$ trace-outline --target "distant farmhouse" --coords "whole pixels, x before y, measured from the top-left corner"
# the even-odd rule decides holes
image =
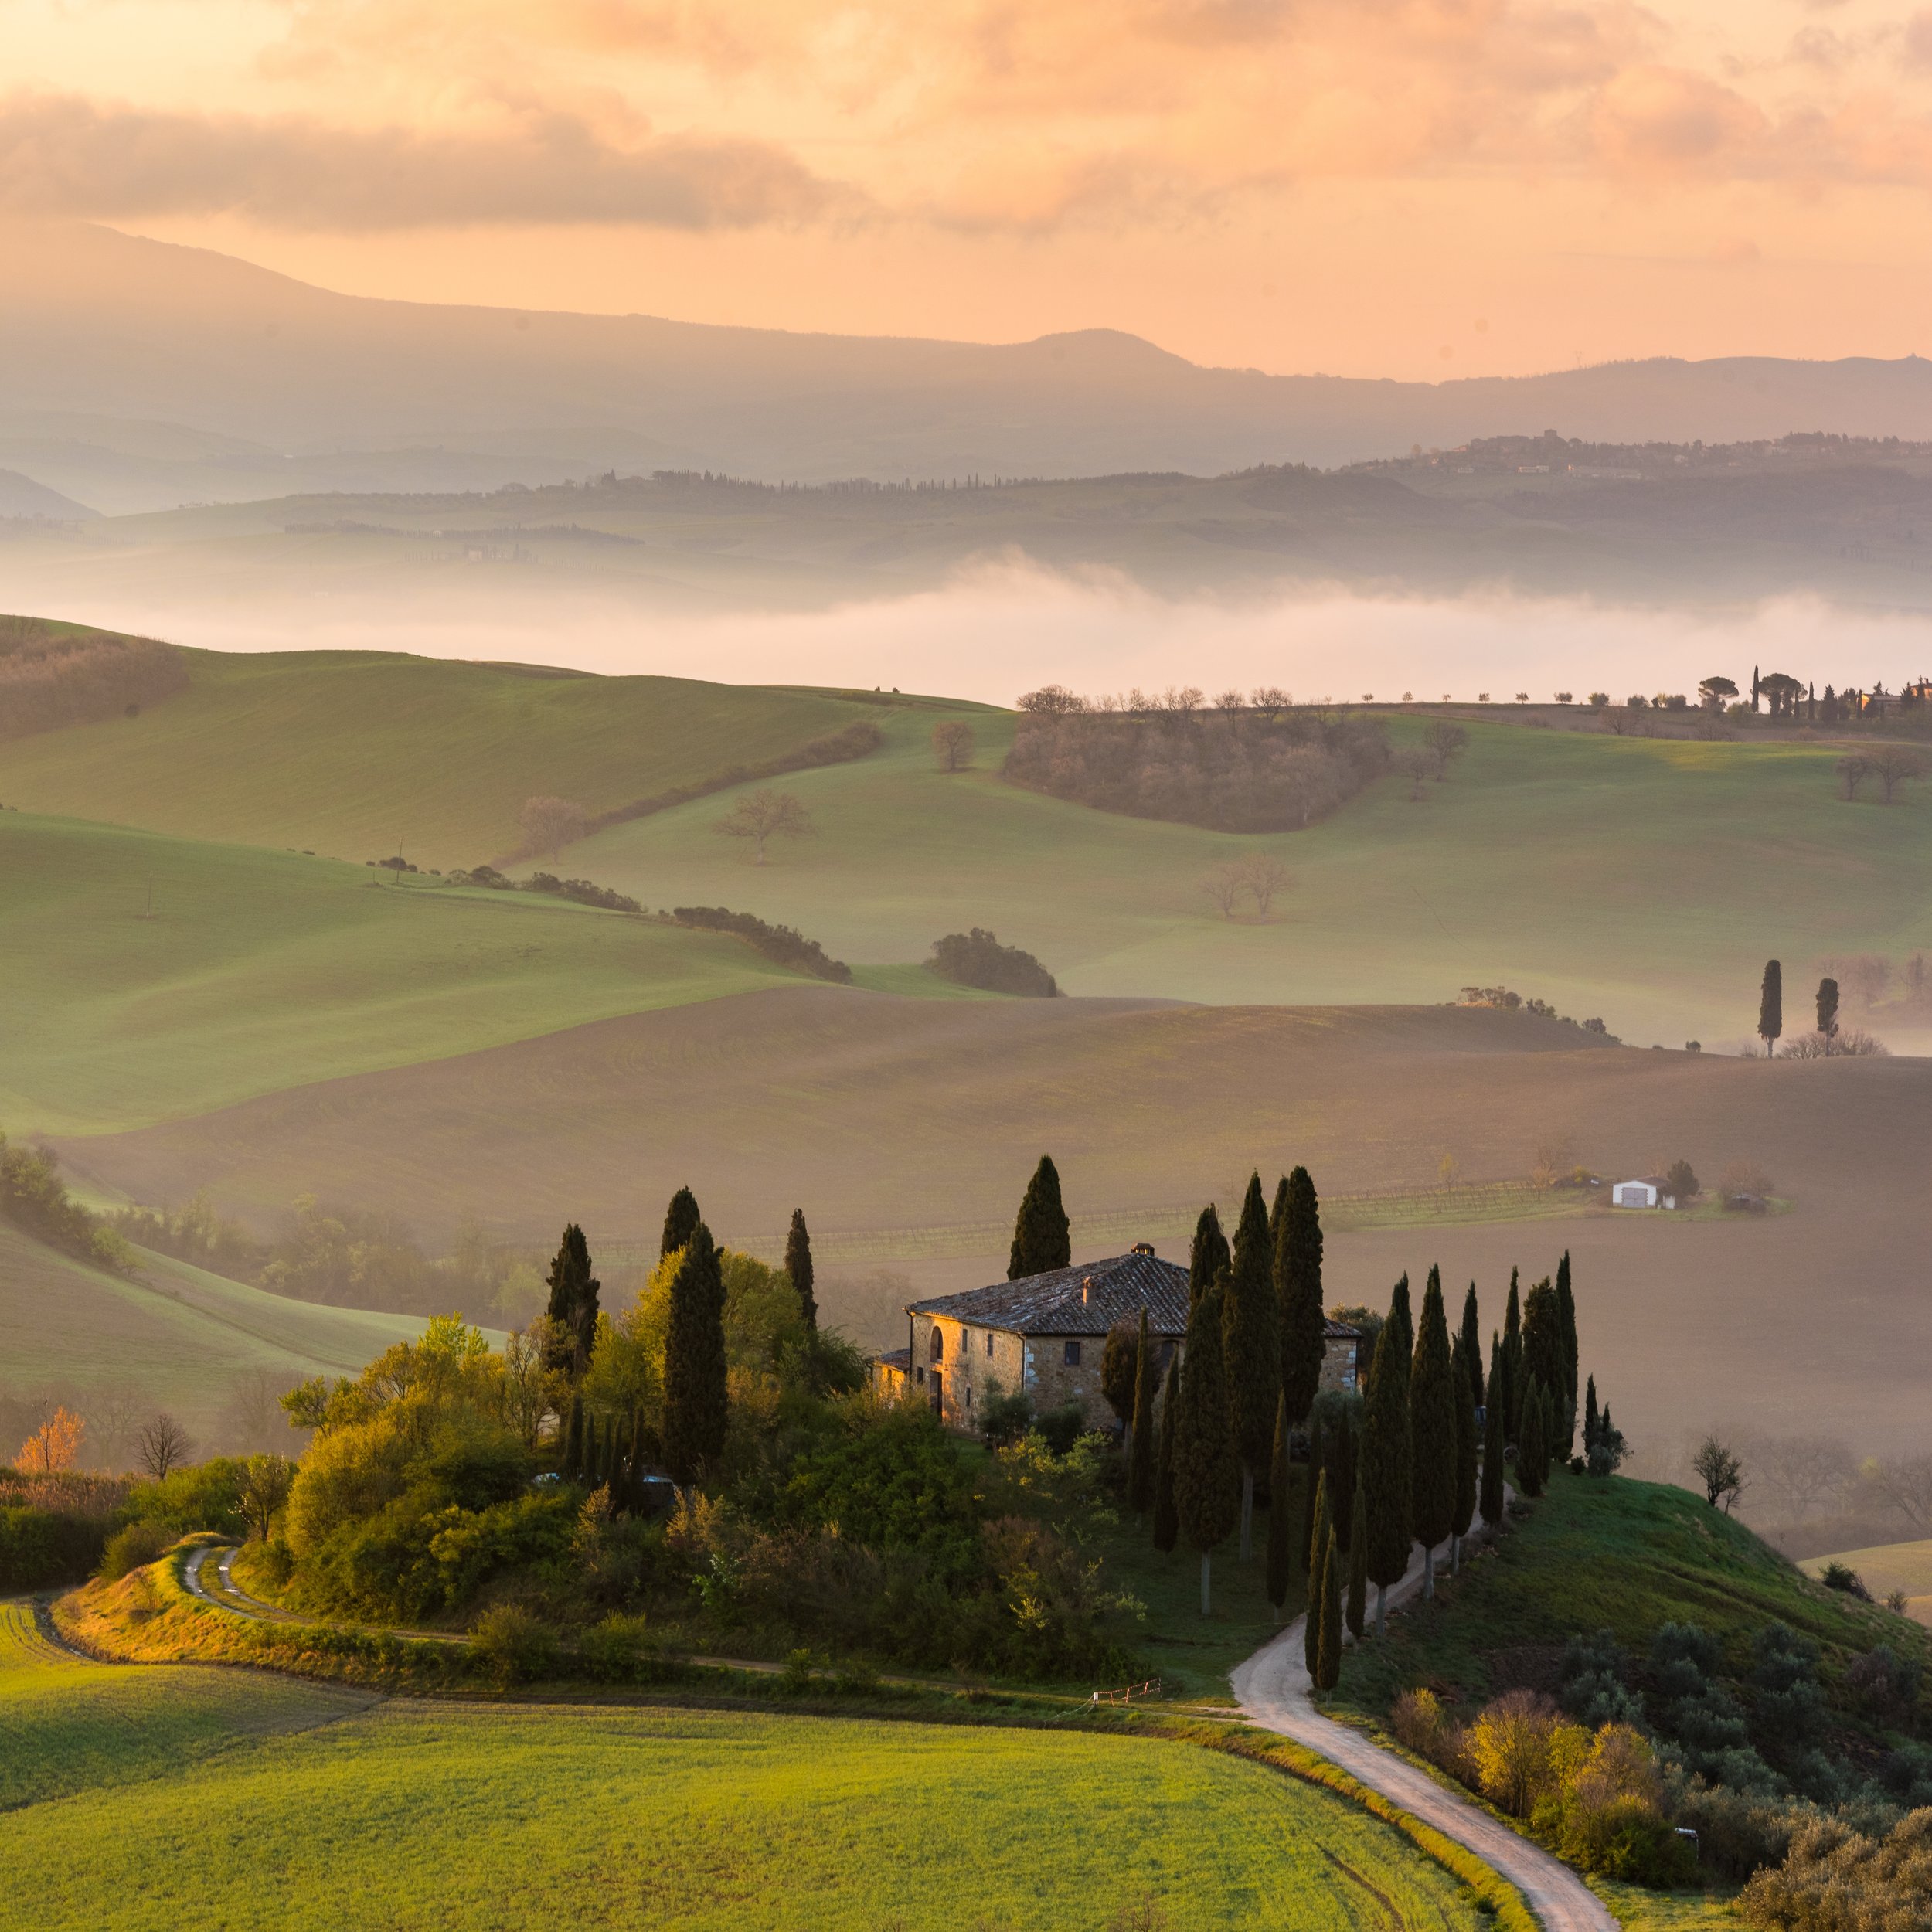
[[[1675,1209],[1677,1205],[1675,1196],[1668,1191],[1668,1183],[1663,1177],[1651,1176],[1617,1182],[1611,1190],[1612,1206],[1620,1208]]]
[[[1137,1324],[1145,1309],[1162,1374],[1184,1341],[1189,1307],[1188,1270],[1158,1258],[1150,1244],[1139,1243],[1127,1254],[907,1305],[910,1345],[879,1356],[874,1369],[875,1387],[886,1397],[927,1401],[947,1427],[965,1432],[976,1428],[975,1409],[992,1393],[1027,1393],[1038,1411],[1078,1402],[1092,1428],[1111,1428],[1115,1421],[1100,1390],[1101,1359],[1107,1333],[1117,1323]],[[1331,1319],[1320,1385],[1325,1389],[1355,1389],[1360,1332]]]

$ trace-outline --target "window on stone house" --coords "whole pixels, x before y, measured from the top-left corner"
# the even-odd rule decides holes
[[[936,1325],[932,1328],[930,1347],[930,1359],[934,1362],[940,1362],[943,1358],[944,1347],[942,1331]]]
[[[1081,1343],[1077,1340],[1067,1340],[1063,1345],[1063,1364],[1068,1366],[1079,1366],[1081,1361]]]
[[[995,1335],[990,1330],[985,1335],[985,1353],[988,1358],[992,1358],[995,1352]]]
[[[972,1406],[972,1389],[969,1383],[964,1389],[964,1405],[967,1410],[970,1411]]]

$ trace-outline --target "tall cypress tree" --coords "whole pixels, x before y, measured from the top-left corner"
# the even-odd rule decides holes
[[[626,1482],[626,1508],[634,1514],[642,1505],[642,1479],[645,1458],[645,1434],[639,1416],[634,1411],[632,1414]]]
[[[1320,1476],[1325,1468],[1325,1430],[1318,1422],[1309,1441],[1309,1458],[1303,1492],[1303,1509],[1300,1539],[1297,1546],[1299,1561],[1305,1573],[1311,1575],[1315,1546],[1315,1509]]]
[[[1506,1367],[1504,1387],[1507,1400],[1504,1420],[1506,1439],[1512,1443],[1519,1442],[1522,1418],[1522,1400],[1526,1380],[1519,1288],[1519,1271],[1512,1267],[1503,1334],[1503,1345]]]
[[[1545,1430],[1546,1409],[1542,1384],[1533,1376],[1526,1384],[1522,1405],[1522,1421],[1519,1440],[1516,1466],[1519,1483],[1525,1495],[1535,1498],[1544,1493],[1544,1471],[1546,1465]]]
[[[1216,1207],[1211,1202],[1201,1211],[1192,1243],[1189,1267],[1189,1308],[1195,1307],[1213,1289],[1223,1272],[1231,1265],[1231,1253],[1222,1230]]]
[[[1504,1362],[1499,1341],[1492,1339],[1486,1396],[1479,1509],[1485,1524],[1493,1534],[1503,1522],[1505,1508],[1505,1468]]]
[[[594,1342],[600,1284],[591,1274],[591,1260],[582,1229],[573,1223],[567,1226],[549,1270],[547,1315],[551,1323],[546,1366],[577,1380],[585,1372]]]
[[[1400,1581],[1406,1568],[1410,1553],[1412,1505],[1408,1361],[1405,1328],[1393,1306],[1378,1338],[1365,1409],[1360,1468],[1366,1500],[1368,1534],[1367,1574],[1377,1587],[1377,1634],[1385,1631],[1386,1588]],[[1406,1302],[1406,1277],[1401,1298]]]
[[[809,1234],[802,1209],[794,1209],[784,1253],[784,1267],[800,1300],[803,1317],[808,1329],[816,1332],[818,1310],[815,1294],[815,1270]]]
[[[1765,965],[1760,989],[1760,1007],[1757,1025],[1757,1034],[1765,1042],[1767,1057],[1770,1056],[1782,1032],[1782,995],[1781,961],[1772,958]]]
[[[1586,1455],[1594,1447],[1599,1432],[1599,1418],[1597,1393],[1593,1375],[1588,1380],[1583,1427],[1583,1446]]]
[[[1324,1554],[1320,1638],[1315,1670],[1312,1672],[1316,1688],[1325,1691],[1334,1689],[1339,1679],[1343,1614],[1342,1596],[1342,1563],[1334,1535],[1332,1530]]]
[[[1455,1501],[1456,1410],[1451,1352],[1438,1269],[1432,1267],[1425,1290],[1410,1376],[1412,1527],[1424,1551],[1424,1597],[1434,1597],[1434,1549],[1451,1534]]]
[[[1529,1288],[1524,1305],[1522,1364],[1526,1382],[1532,1379],[1549,1395],[1560,1397],[1565,1376],[1564,1353],[1560,1303],[1553,1283],[1547,1277]],[[1553,1441],[1546,1445],[1553,1449]]]
[[[1287,1178],[1277,1197],[1280,1210],[1274,1253],[1274,1281],[1277,1304],[1282,1383],[1292,1421],[1300,1425],[1308,1417],[1318,1392],[1326,1345],[1322,1277],[1323,1240],[1316,1189],[1305,1167],[1297,1166]]]
[[[1458,1334],[1453,1345],[1451,1375],[1455,1420],[1455,1463],[1453,1506],[1451,1525],[1452,1575],[1459,1571],[1461,1544],[1474,1520],[1477,1502],[1477,1477],[1479,1444],[1475,1403],[1471,1399],[1466,1336]]]
[[[1230,1424],[1228,1386],[1222,1345],[1223,1287],[1216,1287],[1196,1306],[1189,1323],[1180,1386],[1179,1423],[1175,1442],[1175,1495],[1182,1530],[1201,1558],[1202,1614],[1211,1614],[1211,1553],[1237,1526],[1240,1505],[1239,1462]]]
[[[660,1259],[688,1245],[702,1218],[694,1195],[687,1186],[675,1192],[668,1206],[661,1237]]]
[[[1292,1576],[1292,1547],[1291,1529],[1291,1476],[1289,1436],[1285,1400],[1277,1396],[1277,1421],[1270,1463],[1270,1512],[1266,1556],[1265,1591],[1281,1621]]]
[[[582,1474],[584,1413],[580,1396],[573,1393],[565,1429],[561,1473],[566,1481],[577,1481]]]
[[[1368,1539],[1366,1496],[1359,1482],[1355,1490],[1351,1513],[1352,1532],[1346,1606],[1346,1624],[1350,1634],[1359,1641],[1362,1636],[1366,1617],[1367,1576],[1366,1558]]]
[[[1480,1409],[1484,1403],[1483,1354],[1480,1336],[1476,1284],[1471,1281],[1464,1301],[1461,1326],[1461,1334],[1464,1349],[1472,1406]]]
[[[1156,1362],[1151,1342],[1148,1312],[1145,1308],[1141,1311],[1137,1338],[1132,1438],[1129,1460],[1128,1499],[1135,1516],[1144,1515],[1153,1503],[1155,1450],[1153,1434]]]
[[[1172,1359],[1164,1383],[1160,1407],[1158,1442],[1156,1461],[1152,1540],[1156,1551],[1168,1554],[1176,1547],[1180,1529],[1176,1497],[1175,1438],[1179,1427],[1179,1355],[1178,1351]]]
[[[707,1227],[700,1221],[692,1233],[672,1281],[663,1379],[663,1450],[667,1468],[681,1486],[694,1481],[723,1449],[727,1427],[727,1367],[723,1321],[724,1294],[719,1255]]]
[[[1359,1436],[1349,1410],[1344,1408],[1337,1413],[1335,1426],[1328,1437],[1328,1447],[1324,1465],[1329,1470],[1331,1494],[1338,1498],[1353,1497],[1358,1486]],[[1338,1545],[1345,1556],[1352,1548],[1352,1532],[1349,1512],[1342,1512],[1335,1517]]]
[[[1563,1349],[1564,1417],[1561,1427],[1561,1452],[1566,1459],[1572,1452],[1578,1406],[1580,1354],[1570,1253],[1565,1250],[1560,1263],[1556,1279]]]
[[[1068,1219],[1063,1206],[1060,1179],[1051,1157],[1043,1155],[1024,1194],[1018,1213],[1009,1257],[1008,1280],[1019,1280],[1070,1266],[1070,1234]]]
[[[1273,1284],[1273,1252],[1261,1184],[1257,1172],[1251,1175],[1237,1225],[1223,1304],[1223,1349],[1229,1390],[1230,1427],[1240,1465],[1240,1554],[1243,1561],[1252,1556],[1253,1501],[1257,1478],[1271,1451],[1276,1411],[1281,1393],[1277,1305]]]
[[[1332,1512],[1325,1471],[1315,1475],[1313,1536],[1307,1552],[1308,1580],[1304,1624],[1304,1661],[1312,1678],[1315,1671],[1320,1644],[1320,1616],[1325,1594],[1324,1558],[1334,1548]]]

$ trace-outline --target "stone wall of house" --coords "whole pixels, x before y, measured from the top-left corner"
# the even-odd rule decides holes
[[[1036,1412],[1057,1408],[1072,1400],[1080,1402],[1090,1427],[1111,1427],[1117,1421],[1101,1391],[1100,1372],[1105,1336],[1029,1337],[919,1313],[913,1316],[913,1396],[932,1403],[937,1377],[940,1419],[948,1427],[969,1432],[978,1429],[978,1411],[992,1393],[1010,1394],[1022,1388],[1031,1394]],[[1077,1342],[1079,1360],[1071,1364],[1066,1359],[1069,1342]],[[935,1334],[941,1347],[937,1359],[932,1352]]]
[[[1326,1342],[1318,1385],[1321,1389],[1353,1392],[1358,1388],[1357,1356],[1358,1338],[1331,1338]]]

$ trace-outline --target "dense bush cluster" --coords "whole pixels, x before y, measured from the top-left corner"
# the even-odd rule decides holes
[[[0,1219],[34,1238],[95,1265],[120,1274],[129,1271],[133,1259],[117,1232],[70,1197],[60,1177],[57,1162],[51,1153],[39,1148],[11,1146],[0,1133]]]
[[[561,879],[548,872],[539,871],[524,881],[517,882],[487,863],[465,870],[453,871],[449,876],[449,883],[502,890],[524,890],[561,897],[578,904],[636,914],[644,909],[634,898],[583,879]]]
[[[1300,828],[1325,816],[1388,769],[1391,753],[1380,722],[1364,717],[1285,704],[1251,705],[1230,696],[1206,709],[1198,690],[1093,703],[1053,689],[1022,699],[1023,714],[1003,772],[1013,783],[1104,810],[1243,833]]]
[[[1746,1886],[1740,1902],[1745,1915],[1752,1923],[1781,1932],[1894,1932],[1932,1923],[1932,1809],[1920,1808],[1883,1832],[1862,1832],[1842,1818],[1809,1821],[1796,1833],[1783,1865],[1758,1872]]]
[[[1034,955],[1019,948],[1001,944],[992,932],[976,927],[966,933],[950,934],[936,940],[927,967],[936,974],[954,982],[985,990],[1031,997],[1056,997],[1059,990],[1055,979]]]
[[[723,932],[741,939],[764,957],[776,964],[837,984],[850,984],[852,973],[845,963],[828,956],[821,945],[787,925],[772,925],[750,914],[738,913],[721,907],[680,907],[674,910],[673,918],[680,924],[699,929]]]
[[[186,660],[174,646],[158,641],[101,634],[79,634],[31,617],[0,617],[0,740],[128,714],[185,689],[189,682]]]

